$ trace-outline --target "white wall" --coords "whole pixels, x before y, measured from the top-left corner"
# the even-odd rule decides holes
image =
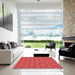
[[[6,5],[9,10],[13,15],[13,31],[10,31],[6,29],[0,27],[0,41],[13,41],[18,42],[18,32],[17,19],[17,10],[15,4],[12,3],[14,2],[11,2],[8,0],[4,2],[4,0],[2,2]]]
[[[0,27],[0,41],[18,41],[16,40],[16,36],[15,32],[12,32],[3,28]]]

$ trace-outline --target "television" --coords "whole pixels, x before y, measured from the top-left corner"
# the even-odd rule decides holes
[[[7,5],[3,5],[5,4],[0,2],[0,11],[1,9],[0,14],[0,27],[4,28],[8,30],[13,31],[13,16],[11,12],[10,12],[6,6]]]

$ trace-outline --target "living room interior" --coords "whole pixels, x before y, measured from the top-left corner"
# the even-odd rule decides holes
[[[11,75],[36,75],[34,74],[41,75],[75,75],[75,70],[74,72],[75,66],[75,22],[74,18],[75,14],[75,0],[0,0],[0,39],[0,75],[6,75],[4,74]],[[50,59],[50,63],[49,61]]]

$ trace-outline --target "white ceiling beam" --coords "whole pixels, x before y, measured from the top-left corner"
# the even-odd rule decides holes
[[[58,3],[62,1],[60,0],[38,0],[40,1],[36,0],[16,0],[17,3],[38,3],[36,2],[43,3],[41,2],[45,3],[47,2],[50,3]]]
[[[47,10],[52,9],[61,9],[61,3],[17,3],[17,8],[20,9],[31,10],[29,9],[34,10],[42,10],[40,9],[44,10],[43,9]]]

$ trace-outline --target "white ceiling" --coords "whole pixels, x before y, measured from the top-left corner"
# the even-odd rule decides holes
[[[10,4],[8,3],[10,1],[12,4],[13,2],[13,7],[15,5],[16,8],[21,9],[61,9],[62,7],[62,1],[64,0],[41,0],[38,2],[37,0],[6,0],[7,1],[8,1],[7,3],[9,4],[8,5]],[[5,1],[5,0],[2,0],[4,1]]]
[[[45,2],[55,3],[59,3],[63,0],[40,0],[39,2]],[[28,3],[34,2],[38,2],[37,0],[16,0],[16,2],[21,2],[19,3],[23,2],[27,2],[25,3],[30,2]]]

